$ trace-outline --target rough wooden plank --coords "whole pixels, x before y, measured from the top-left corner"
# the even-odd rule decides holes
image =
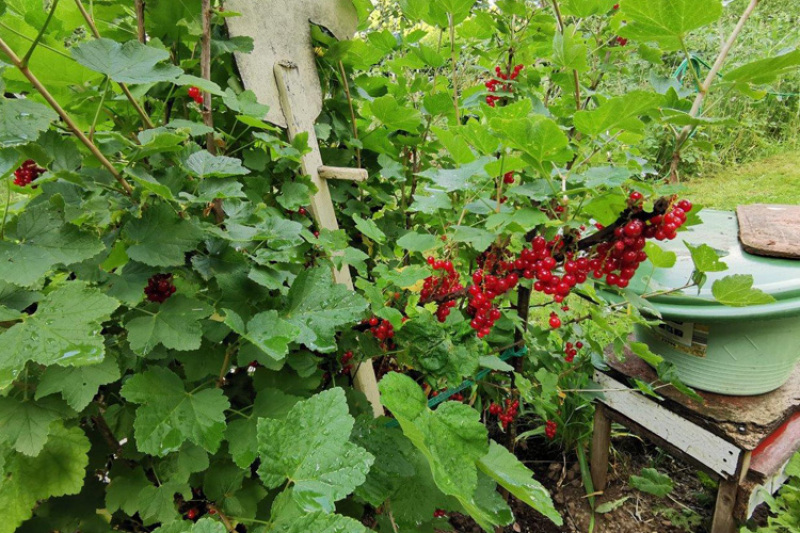
[[[596,372],[594,378],[604,396],[600,401],[607,406],[629,418],[650,432],[670,443],[679,450],[724,478],[736,476],[741,454],[741,450],[731,443],[692,422],[628,387],[611,377],[601,372]]]
[[[733,514],[737,493],[739,488],[738,479],[724,480],[719,486],[712,526],[711,533],[735,533],[737,530],[737,524]]]
[[[598,404],[596,408],[594,418],[592,447],[591,450],[591,475],[595,491],[604,491],[607,484],[609,456],[611,425],[611,421],[606,415],[605,408],[602,404]]]
[[[339,229],[331,196],[327,181],[319,177],[318,169],[323,166],[318,141],[314,129],[315,115],[304,106],[307,99],[300,72],[297,65],[286,60],[275,65],[274,71],[280,96],[280,102],[286,116],[289,135],[292,139],[300,133],[308,133],[308,144],[310,151],[302,157],[301,164],[302,171],[309,176],[319,192],[312,196],[310,206],[311,212],[319,227],[334,230]],[[356,388],[364,393],[372,405],[375,416],[380,416],[384,414],[379,395],[377,381],[371,361],[366,361],[358,367],[355,377]],[[349,268],[346,264],[342,269],[333,271],[335,280],[353,290],[353,284]]]
[[[779,205],[754,204],[738,206],[737,211],[739,222],[739,236],[743,249],[752,254],[764,256],[796,259],[800,258],[800,206],[792,205]]]
[[[324,165],[318,168],[318,172],[320,178],[327,180],[333,179],[358,182],[365,182],[368,178],[368,173],[365,169],[349,168],[324,166]]]
[[[640,358],[626,349],[622,361],[611,353],[607,354],[612,373],[617,379],[635,378],[645,382],[659,385],[658,393],[665,398],[663,405],[677,412],[708,430],[736,444],[744,450],[754,450],[762,441],[796,413],[800,412],[800,365],[796,367],[788,382],[782,387],[768,394],[746,397],[736,397],[697,391],[703,401],[697,401],[687,396],[673,387],[659,383],[656,371]]]
[[[244,36],[253,38],[254,50],[248,54],[236,54],[236,60],[245,87],[255,93],[259,102],[271,107],[265,119],[281,127],[288,126],[281,106],[272,67],[280,61],[293,61],[297,66],[302,88],[306,96],[303,112],[313,118],[318,117],[322,107],[322,94],[311,37],[311,22],[323,26],[339,39],[351,39],[356,30],[358,22],[357,13],[351,0],[225,0],[226,11],[239,12],[243,16],[227,18],[228,31],[232,37]]]
[[[793,417],[767,438],[753,451],[750,470],[756,478],[765,481],[781,471],[786,464],[800,448],[800,413],[796,413]]]

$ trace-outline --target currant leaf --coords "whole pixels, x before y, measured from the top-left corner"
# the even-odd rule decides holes
[[[182,351],[197,350],[201,345],[203,329],[200,320],[209,316],[213,310],[205,304],[194,299],[179,294],[171,297],[158,307],[156,312],[134,318],[126,322],[125,327],[128,332],[128,340],[133,351],[145,356],[160,344],[170,349]]]

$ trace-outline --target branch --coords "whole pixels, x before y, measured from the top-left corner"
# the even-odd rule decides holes
[[[147,114],[133,95],[125,83],[119,82],[118,84],[123,92],[143,121],[147,129],[153,129],[155,126]],[[83,5],[81,0],[75,0],[76,4],[87,24],[90,28],[95,38],[100,39],[101,36],[94,21]]]
[[[712,85],[721,71],[722,67],[734,45],[744,26],[758,5],[760,0],[751,0],[722,49],[706,78],[704,82],[700,85],[699,90],[689,114],[693,118],[697,117],[708,94]],[[677,167],[680,161],[680,151],[694,129],[691,125],[687,125],[682,130],[677,138],[671,166],[669,179],[670,183],[678,183]],[[689,68],[693,68],[690,63]]]
[[[358,130],[352,97],[346,72],[343,62],[340,60],[338,64],[343,86],[348,102],[354,139],[359,140]],[[361,149],[356,147],[356,155],[358,168],[362,168],[361,153]]]
[[[581,97],[579,77],[577,70],[573,69],[573,77],[575,85],[575,98],[577,111],[581,109]],[[562,15],[559,7],[558,0],[552,0],[552,2],[556,16],[559,32],[564,35],[565,28]]]
[[[210,81],[211,77],[211,18],[213,13],[211,5],[211,0],[202,0],[202,28],[201,51],[201,77],[206,80]],[[213,130],[207,135],[206,142],[207,149],[212,155],[216,155],[217,151],[213,129],[214,127],[212,101],[212,96],[210,92],[204,90],[203,95],[203,123]],[[215,199],[211,205],[214,212],[217,224],[221,224],[224,220],[225,216],[222,199]]]
[[[126,195],[131,196],[133,192],[133,188],[113,165],[97,147],[80,129],[71,118],[36,77],[0,36],[0,51],[6,54],[17,69],[23,74],[61,118],[66,124],[73,134],[84,144],[100,163],[111,173],[114,178],[122,187]]]
[[[135,7],[137,19],[137,27],[138,39],[140,43],[145,44],[146,42],[145,15],[145,4],[144,0],[135,0]]]

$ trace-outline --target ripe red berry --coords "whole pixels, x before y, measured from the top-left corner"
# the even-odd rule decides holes
[[[441,509],[438,509],[434,511],[433,516],[435,518],[442,518],[447,516],[447,512]]]
[[[307,214],[307,210],[303,207],[300,207],[297,212],[298,212],[299,215],[304,216]]]
[[[173,283],[173,278],[172,274],[157,274],[150,278],[147,285],[144,290],[148,300],[153,302],[162,303],[172,296],[176,292],[176,288]]]
[[[198,514],[197,510],[194,508],[190,508],[186,513],[186,518],[189,520],[195,520]]]
[[[506,184],[513,184],[515,180],[514,174],[513,172],[509,172],[505,174],[503,178],[503,182]]]
[[[562,322],[560,318],[554,313],[550,315],[549,323],[550,327],[554,329],[558,329],[562,326]]]
[[[191,86],[188,91],[188,96],[194,100],[198,104],[203,104],[204,100],[203,99],[202,91],[196,86]]]

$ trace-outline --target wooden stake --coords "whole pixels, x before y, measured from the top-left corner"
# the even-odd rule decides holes
[[[275,65],[274,69],[281,105],[287,121],[289,137],[292,139],[301,133],[307,133],[310,152],[303,156],[301,162],[302,171],[310,177],[318,191],[311,199],[310,210],[319,227],[335,231],[339,229],[331,196],[327,181],[319,173],[323,168],[323,175],[341,178],[344,174],[341,170],[323,166],[318,141],[314,128],[315,119],[306,103],[306,97],[300,74],[296,64],[290,61],[281,61]],[[384,412],[380,399],[375,372],[370,360],[360,365],[355,376],[355,387],[365,394],[370,402],[375,416],[382,416]],[[333,271],[334,280],[353,291],[354,287],[348,265]]]
[[[595,491],[604,491],[607,484],[607,477],[611,427],[611,422],[605,413],[605,407],[597,403],[594,417],[593,438],[591,452],[591,475]]]

